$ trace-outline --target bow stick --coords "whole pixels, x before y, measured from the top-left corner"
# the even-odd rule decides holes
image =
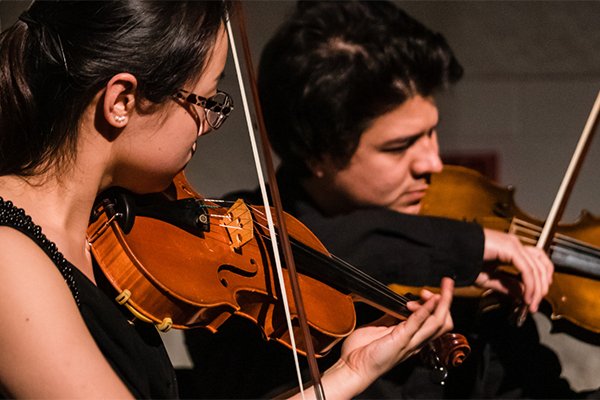
[[[321,383],[319,371],[303,304],[302,297],[297,278],[296,270],[286,226],[269,142],[264,123],[247,36],[244,20],[243,6],[240,1],[235,1],[234,5],[245,58],[245,63],[255,108],[255,115],[258,125],[269,183],[270,192],[278,223],[278,231],[285,260],[293,296],[297,311],[297,316],[304,339],[309,368],[315,393],[316,399],[325,399],[324,391]],[[304,392],[289,307],[284,283],[277,237],[272,217],[260,159],[257,148],[255,134],[251,119],[241,70],[230,20],[228,19],[227,28],[240,89],[252,149],[267,220],[269,228],[280,289],[290,335],[300,390],[304,399]]]
[[[564,176],[547,218],[542,229],[540,236],[537,242],[536,247],[548,252],[551,241],[549,239],[553,237],[556,227],[562,216],[577,177],[586,154],[589,148],[593,134],[598,123],[598,116],[600,109],[600,90],[588,118],[566,172]],[[518,313],[516,322],[518,326],[523,325],[527,312],[527,307],[522,306],[518,309]]]

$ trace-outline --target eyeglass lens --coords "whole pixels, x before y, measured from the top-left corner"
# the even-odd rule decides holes
[[[207,100],[205,106],[205,112],[207,119],[208,124],[214,129],[218,129],[232,111],[232,102],[230,96],[223,92],[219,92]]]

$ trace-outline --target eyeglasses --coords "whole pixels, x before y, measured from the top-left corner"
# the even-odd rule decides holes
[[[173,97],[201,107],[204,109],[206,119],[210,127],[216,130],[221,127],[222,124],[233,110],[233,101],[229,95],[223,91],[219,91],[213,96],[209,98],[205,98],[183,89],[180,89]]]

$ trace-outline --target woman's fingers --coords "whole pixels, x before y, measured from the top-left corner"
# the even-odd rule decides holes
[[[452,295],[454,287],[454,281],[449,278],[443,278],[440,287],[440,294],[433,294],[427,290],[422,292],[423,297],[428,299],[422,304],[415,302],[410,302],[409,307],[413,312],[406,322],[407,328],[414,332],[413,342],[415,346],[421,346],[427,341],[437,337],[451,329],[453,324],[450,312],[450,308],[452,301]]]
[[[413,311],[406,320],[394,326],[369,326],[356,329],[344,342],[340,360],[324,374],[327,380],[336,379],[335,376],[343,376],[344,388],[356,387],[358,392],[362,390],[371,382],[398,363],[403,361],[419,351],[424,344],[452,328],[452,320],[450,314],[450,309],[454,285],[451,279],[446,278],[442,281],[440,294],[425,293],[426,300],[421,305],[417,302],[409,302],[408,307]]]

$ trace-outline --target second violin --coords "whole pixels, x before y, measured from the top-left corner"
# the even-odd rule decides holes
[[[560,224],[551,242],[549,255],[556,268],[549,292],[545,297],[552,307],[551,319],[565,319],[578,326],[596,333],[600,333],[600,306],[598,294],[600,290],[600,219],[584,210],[577,221],[571,224]],[[514,188],[500,186],[473,170],[456,166],[445,166],[442,173],[434,175],[427,195],[424,199],[422,213],[426,215],[440,216],[476,222],[485,227],[512,233],[518,236],[523,243],[535,244],[539,238],[543,223],[522,211],[514,202]],[[478,290],[471,290],[471,294],[477,294]]]

